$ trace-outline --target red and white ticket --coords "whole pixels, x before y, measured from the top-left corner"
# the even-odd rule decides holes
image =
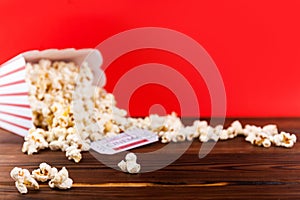
[[[158,141],[158,135],[150,131],[142,129],[135,129],[133,130],[127,131],[121,134],[117,135],[113,137],[105,138],[101,140],[97,141],[91,143],[91,149],[92,149],[101,154],[114,154],[131,149],[138,147]]]

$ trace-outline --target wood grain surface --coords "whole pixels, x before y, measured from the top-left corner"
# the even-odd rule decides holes
[[[206,157],[199,159],[198,154],[202,143],[197,140],[193,142],[187,151],[174,162],[168,166],[156,171],[134,175],[126,174],[106,166],[98,160],[89,152],[83,153],[83,160],[78,164],[68,160],[63,152],[46,150],[41,151],[37,154],[29,156],[20,152],[23,141],[21,137],[0,129],[0,199],[78,199],[120,199],[124,198],[131,199],[300,199],[300,141],[291,149],[276,147],[265,148],[253,146],[240,137],[230,140],[217,142],[213,149]],[[30,190],[26,195],[20,195],[14,185],[14,181],[10,178],[9,173],[12,168],[16,166],[31,170],[37,167],[42,161],[58,168],[65,166],[69,171],[70,176],[74,181],[73,188],[63,191],[49,188],[46,183],[42,183],[39,191]],[[270,123],[278,124],[279,129],[295,133],[300,133],[300,118],[244,118],[240,121],[245,125],[246,123],[258,125],[264,125]],[[165,146],[159,142],[132,150],[137,153],[152,152]],[[171,144],[172,151],[165,152],[166,156],[177,154],[184,145],[180,144]],[[161,162],[160,157],[156,158],[150,166],[143,166],[143,160],[140,160],[142,167],[152,167]],[[185,124],[191,124],[193,119],[184,119]],[[231,123],[235,119],[226,119],[225,126]],[[120,153],[115,158],[123,159],[124,154]],[[114,165],[114,159],[110,163]]]

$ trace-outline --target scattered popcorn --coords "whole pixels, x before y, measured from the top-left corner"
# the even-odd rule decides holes
[[[32,171],[32,175],[34,179],[35,178],[38,181],[45,182],[50,179],[54,178],[55,174],[59,171],[54,167],[52,167],[46,163],[42,163],[39,165],[39,169],[36,169]]]
[[[231,125],[227,130],[229,134],[229,138],[233,138],[240,134],[243,135],[243,129],[241,123],[238,121],[234,121]]]
[[[174,140],[173,139],[173,138],[176,133],[172,132],[168,131],[170,132],[159,132],[159,136],[161,137],[161,142],[164,143],[168,143]]]
[[[181,121],[174,112],[170,114],[172,115],[168,115],[164,117],[156,115],[150,115],[149,118],[145,118],[145,120],[150,121],[148,129],[158,134],[158,136],[162,138],[161,139],[162,143],[167,143],[172,141],[174,142],[181,141],[185,141],[186,137],[186,135],[182,130],[184,127]]]
[[[280,146],[288,148],[292,147],[296,141],[296,135],[284,132],[278,133],[278,130],[276,126],[271,124],[272,125],[267,125],[261,128],[261,127],[246,125],[244,131],[246,137],[245,140],[251,142],[251,143],[259,146],[270,147],[272,143],[276,145],[276,146]]]
[[[135,163],[137,162],[127,161],[126,164],[127,172],[131,174],[135,174],[139,173],[141,168],[140,164]]]
[[[27,187],[32,187],[37,190],[38,188],[39,190],[39,185],[36,181],[45,182],[48,180],[50,180],[48,184],[51,188],[68,189],[72,187],[73,181],[69,176],[67,169],[64,167],[59,171],[54,167],[52,167],[46,163],[40,163],[39,168],[32,171],[32,176],[30,173],[27,169],[23,169],[18,167],[13,168],[10,173],[10,175],[15,181],[15,185],[20,193],[25,195],[28,191]]]
[[[229,139],[229,131],[226,129],[225,129],[221,131],[219,136],[220,140],[225,140]]]
[[[221,131],[223,127],[220,125],[214,128],[210,126],[207,126],[206,129],[201,129],[200,132],[199,140],[202,142],[208,142],[209,140],[218,141],[220,133],[220,131]]]
[[[118,167],[122,170],[120,171],[127,172],[127,165],[125,161],[123,160],[119,162],[118,165]]]
[[[206,121],[195,120],[193,123],[193,125],[191,126],[182,127],[180,131],[180,132],[185,134],[187,140],[190,141],[191,141],[196,138],[199,138],[200,134],[200,132],[208,127],[208,125]]]
[[[16,187],[21,194],[25,194],[29,191],[28,190],[25,184],[22,183],[18,181],[16,181],[15,184]]]
[[[262,128],[260,127],[258,127],[254,125],[246,125],[244,129],[244,134],[246,137],[250,134],[262,132]]]
[[[186,140],[186,135],[184,133],[178,132],[174,135],[174,136],[172,140],[174,142],[182,142]]]
[[[67,156],[69,160],[73,159],[77,164],[82,158],[81,151],[79,147],[75,145],[72,146],[69,146],[66,150],[66,158]]]
[[[288,133],[284,132],[279,133],[281,134],[274,135],[273,139],[273,143],[277,146],[282,146],[287,148],[291,148],[293,146],[297,139],[295,135],[293,134]]]
[[[251,143],[252,144],[254,144],[257,137],[257,134],[256,133],[252,133],[252,132],[248,134],[246,138],[245,136],[245,140]]]
[[[64,167],[57,173],[56,173],[54,177],[49,181],[49,185],[51,188],[68,189],[72,187],[73,181],[69,176],[67,169]]]
[[[32,177],[30,173],[27,169],[24,169],[16,167],[11,170],[10,175],[13,180],[15,180],[15,185],[18,190],[21,194],[26,194],[28,191],[27,187],[32,187],[37,190],[38,188],[39,190],[39,185],[36,180]]]
[[[247,137],[244,139],[247,141],[258,146],[270,147],[271,145],[271,143],[270,139],[266,133],[262,132],[253,132],[249,133]]]
[[[128,153],[125,157],[125,159],[126,161],[123,160],[118,163],[118,167],[122,170],[121,171],[130,173],[131,174],[135,174],[139,173],[141,168],[140,164],[139,164],[136,162],[137,158],[135,154],[133,153]]]
[[[276,125],[268,125],[261,127],[246,125],[244,129],[239,121],[234,121],[226,130],[221,126],[212,127],[205,121],[196,120],[192,126],[184,126],[178,116],[174,112],[165,116],[151,115],[144,118],[135,118],[127,117],[127,112],[117,107],[115,98],[113,94],[107,92],[102,88],[92,85],[94,77],[93,73],[85,62],[79,67],[73,62],[52,61],[43,59],[36,63],[26,63],[26,69],[27,73],[26,80],[30,88],[29,95],[29,100],[33,114],[33,120],[35,127],[31,129],[25,139],[22,150],[24,153],[31,154],[36,153],[40,150],[47,148],[64,151],[67,158],[73,160],[77,163],[82,159],[82,152],[90,149],[91,142],[100,140],[106,137],[111,137],[129,130],[133,130],[138,128],[148,130],[157,134],[162,143],[191,141],[198,137],[201,142],[204,142],[231,139],[241,135],[245,137],[245,140],[254,145],[260,146],[269,147],[273,144],[284,147],[292,147],[296,141],[296,136],[292,134],[282,133],[279,134]]]
[[[125,160],[128,161],[132,161],[136,162],[137,158],[137,156],[133,153],[129,153],[125,156]]]
[[[266,133],[270,136],[273,136],[278,134],[278,130],[276,125],[270,124],[271,125],[267,125],[262,128],[262,131]]]
[[[28,135],[25,137],[25,141],[22,148],[22,152],[27,152],[28,156],[39,151],[38,150],[47,148],[48,147],[48,143],[45,139],[46,131],[43,131],[45,130],[39,128],[35,129],[36,128],[31,128],[29,131]]]
[[[267,147],[267,148],[271,146],[271,141],[268,139],[264,139],[262,143],[262,146]]]

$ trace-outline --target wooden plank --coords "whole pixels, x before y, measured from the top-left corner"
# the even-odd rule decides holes
[[[135,199],[213,199],[300,199],[300,146],[298,141],[292,149],[276,147],[265,148],[253,146],[241,137],[226,141],[219,141],[208,155],[201,160],[197,155],[202,144],[198,141],[194,141],[186,152],[177,160],[169,166],[153,172],[131,175],[123,173],[108,167],[101,163],[89,152],[83,153],[83,160],[78,164],[67,160],[63,152],[57,151],[44,150],[37,154],[29,156],[21,152],[23,138],[1,129],[0,134],[0,199],[73,199],[118,199],[122,198]],[[43,161],[59,168],[65,166],[69,169],[70,176],[74,181],[74,186],[71,190],[63,191],[50,189],[46,183],[41,184],[41,189],[37,191],[30,190],[28,194],[24,195],[19,194],[14,186],[14,182],[9,175],[10,170],[16,166],[27,168],[31,170],[37,167]],[[286,130],[295,133],[300,133],[300,118],[241,118],[243,124],[249,123],[259,125],[274,123],[278,125],[280,130]],[[138,153],[155,151],[165,146],[160,142],[133,150]],[[184,145],[180,144],[171,144],[172,151],[165,153],[167,157],[179,152]],[[143,166],[143,160],[139,160],[143,167],[154,167],[162,161],[158,158],[153,159],[150,166]],[[113,165],[116,158],[123,159],[123,154],[119,154],[110,161]],[[185,124],[189,124],[195,119],[184,119]],[[231,123],[234,119],[227,119],[225,125]]]

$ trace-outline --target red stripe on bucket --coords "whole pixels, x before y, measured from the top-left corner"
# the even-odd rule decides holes
[[[12,74],[25,69],[25,66],[22,66],[22,67],[14,70],[2,75],[0,75],[0,79],[1,78],[8,75]]]
[[[32,120],[32,118],[27,116],[24,116],[16,114],[6,112],[2,111],[0,111],[0,113],[12,116],[24,119],[28,120]]]
[[[20,107],[27,108],[31,108],[30,105],[24,104],[16,104],[4,103],[0,103],[0,105],[7,106]]]
[[[16,93],[4,94],[0,94],[0,96],[28,96],[28,92],[23,92],[21,93]]]
[[[13,126],[18,127],[27,131],[28,130],[30,129],[27,127],[22,126],[18,124],[13,123],[2,119],[0,119],[0,121],[4,122],[5,123],[9,124]]]
[[[22,83],[26,83],[25,82],[24,78],[23,80],[16,81],[14,82],[8,83],[1,85],[0,86],[0,87],[9,86]]]

